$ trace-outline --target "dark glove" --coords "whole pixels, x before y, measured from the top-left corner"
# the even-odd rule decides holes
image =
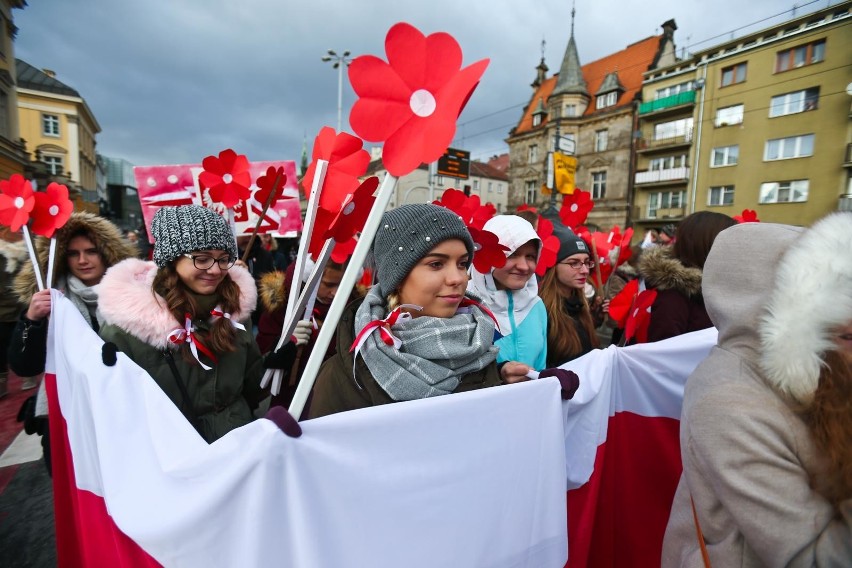
[[[555,377],[559,380],[561,388],[561,396],[563,400],[571,400],[579,387],[580,382],[578,376],[572,371],[559,368],[550,368],[540,371],[539,378]]]
[[[267,369],[281,369],[289,372],[295,360],[296,352],[296,348],[295,344],[291,342],[287,342],[276,352],[269,352],[264,359],[263,366]]]
[[[111,367],[115,365],[117,361],[117,347],[114,343],[110,342],[105,342],[102,347],[102,362],[107,366]]]
[[[276,424],[280,430],[290,437],[297,438],[301,436],[302,430],[299,424],[286,409],[280,406],[272,406],[264,417]]]

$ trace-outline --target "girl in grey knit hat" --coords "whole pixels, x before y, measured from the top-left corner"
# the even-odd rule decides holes
[[[394,402],[412,400],[483,388],[524,379],[523,375],[513,375],[508,365],[499,370],[495,362],[498,349],[493,344],[495,322],[487,309],[467,294],[468,271],[474,252],[474,243],[467,228],[458,215],[445,208],[430,204],[412,204],[384,213],[372,248],[377,282],[364,299],[349,306],[338,325],[337,354],[322,365],[314,389],[310,417]]]

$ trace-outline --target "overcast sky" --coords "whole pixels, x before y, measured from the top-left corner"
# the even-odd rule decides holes
[[[296,2],[291,0],[29,0],[29,7],[13,12],[17,27],[16,56],[36,67],[55,70],[57,79],[80,91],[103,129],[97,138],[98,152],[140,165],[194,163],[229,146],[253,160],[299,159],[305,135],[310,145],[321,127],[337,125],[338,76],[332,65],[319,60],[328,49],[383,57],[385,32],[396,22],[407,21],[427,34],[443,30],[454,36],[463,49],[465,65],[486,57],[492,60],[460,121],[454,146],[471,150],[474,160],[509,151],[504,139],[520,118],[540,58],[542,38],[546,40],[545,59],[551,74],[557,72],[570,34],[571,0],[312,0]],[[659,32],[661,23],[675,18],[677,50],[692,47],[696,51],[792,17],[793,2],[778,0],[576,0],[575,36],[582,64],[588,63]],[[343,129],[348,130],[348,111],[355,98],[344,72]],[[839,2],[799,0],[797,15]]]

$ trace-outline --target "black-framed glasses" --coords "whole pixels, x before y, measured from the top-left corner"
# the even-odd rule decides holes
[[[579,270],[582,266],[586,266],[589,270],[594,269],[596,265],[595,261],[588,259],[583,261],[576,259],[568,259],[560,262],[560,263],[568,266],[574,270]]]
[[[195,268],[199,270],[209,270],[215,262],[221,270],[229,270],[235,263],[237,259],[227,256],[217,258],[204,254],[197,255],[185,253],[181,256],[191,259]]]

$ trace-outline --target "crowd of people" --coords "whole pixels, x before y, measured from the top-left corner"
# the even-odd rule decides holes
[[[852,358],[852,214],[836,214],[807,229],[760,223],[742,224],[720,213],[697,212],[635,247],[633,258],[597,289],[589,285],[599,259],[588,243],[566,226],[555,228],[559,243],[555,264],[536,277],[543,242],[527,214],[496,215],[484,225],[506,249],[506,264],[483,273],[471,265],[476,247],[468,229],[455,212],[432,204],[405,205],[384,213],[371,248],[373,284],[352,291],[301,419],[384,404],[413,400],[555,376],[565,399],[572,397],[582,379],[570,372],[570,361],[600,347],[610,300],[633,278],[656,292],[648,326],[649,342],[716,326],[720,344],[687,382],[681,431],[684,471],[673,508],[663,556],[668,566],[701,565],[696,558],[722,565],[808,565],[852,557]],[[204,440],[211,443],[274,407],[288,407],[348,265],[329,262],[320,278],[313,312],[277,350],[291,287],[298,286],[290,256],[272,238],[236,240],[226,219],[202,206],[166,206],[156,212],[150,230],[154,246],[143,248],[136,232],[123,233],[107,219],[77,212],[57,234],[56,285],[105,342],[104,360],[120,352],[146,370]],[[24,247],[7,233],[0,242],[2,352],[12,370],[35,386],[45,367],[47,319],[51,310],[50,290],[39,291]],[[26,418],[28,431],[43,433],[43,445],[49,444],[47,406],[42,385]],[[285,383],[275,396],[260,386],[264,369],[282,369]],[[43,269],[47,260],[47,239],[35,243]]]

